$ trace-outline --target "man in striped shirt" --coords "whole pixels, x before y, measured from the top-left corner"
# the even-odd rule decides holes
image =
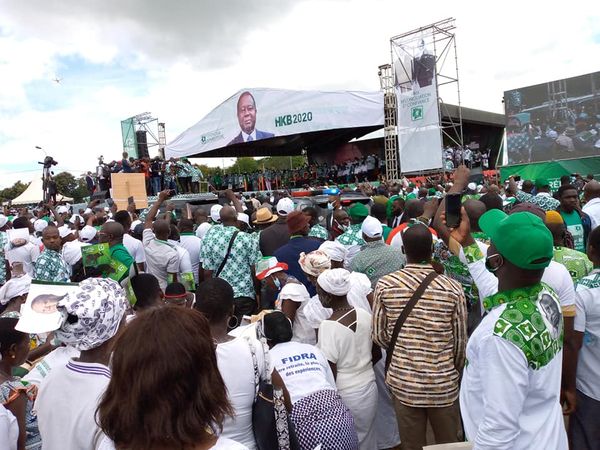
[[[443,275],[438,275],[427,287],[402,327],[394,348],[388,348],[395,324],[407,303],[423,281],[435,269],[431,266],[432,250],[432,236],[427,226],[417,223],[403,231],[403,245],[407,260],[406,268],[380,278],[375,290],[373,309],[373,340],[389,352],[393,352],[386,378],[386,382],[392,393],[404,450],[421,449],[426,443],[426,424],[430,421],[438,444],[459,441],[461,425],[457,401],[459,393],[460,373],[464,365],[466,340],[466,300],[461,284]]]

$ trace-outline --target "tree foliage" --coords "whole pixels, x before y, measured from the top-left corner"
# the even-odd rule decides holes
[[[89,195],[84,177],[76,178],[69,172],[62,172],[54,176],[54,179],[57,185],[57,189],[59,193],[67,197],[71,197],[75,203],[79,203],[83,201],[83,198]]]
[[[29,185],[23,183],[19,180],[11,187],[0,190],[0,201],[3,202],[7,201],[12,200],[22,194],[26,189]]]

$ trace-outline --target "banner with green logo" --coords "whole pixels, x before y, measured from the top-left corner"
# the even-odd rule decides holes
[[[137,158],[138,156],[136,135],[134,123],[134,118],[130,118],[125,120],[121,121],[122,136],[123,144],[123,151],[129,153],[127,154],[131,157]]]
[[[538,178],[547,178],[553,191],[560,186],[560,177],[566,175],[578,174],[584,177],[591,173],[597,180],[600,176],[600,157],[588,157],[586,158],[570,159],[554,161],[507,166],[500,168],[500,174],[503,181],[512,175],[519,176],[524,180],[534,180]]]
[[[430,43],[431,33],[425,33],[422,39],[415,41],[414,37],[408,37],[407,40],[398,39],[392,40],[392,48],[394,56],[394,68],[398,109],[398,136],[400,160],[400,169],[404,173],[443,168],[442,148],[436,78],[436,58],[431,49],[425,42]]]

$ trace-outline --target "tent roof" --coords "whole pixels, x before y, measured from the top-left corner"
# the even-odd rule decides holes
[[[20,195],[16,198],[11,201],[12,205],[19,205],[36,204],[43,201],[43,184],[42,179],[35,177],[30,183],[26,190]],[[57,200],[60,201],[72,202],[74,199],[60,195],[57,195]]]
[[[251,156],[287,156],[301,154],[302,150],[315,151],[326,151],[383,127],[383,94],[379,92],[341,91],[300,91],[276,89],[257,88],[241,90],[215,108],[201,120],[178,136],[165,147],[165,157],[228,157]],[[254,99],[255,129],[259,133],[253,142],[243,142],[238,115],[238,104],[247,93]]]

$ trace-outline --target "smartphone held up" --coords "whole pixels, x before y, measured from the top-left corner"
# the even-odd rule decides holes
[[[462,195],[457,193],[447,194],[445,201],[446,212],[446,225],[450,228],[456,228],[460,225],[461,217]]]

